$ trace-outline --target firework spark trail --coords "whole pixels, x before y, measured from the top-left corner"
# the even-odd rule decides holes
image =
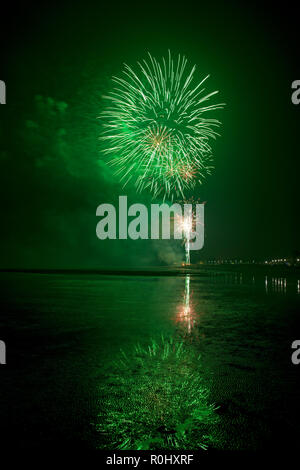
[[[196,211],[193,210],[193,204],[200,204],[200,199],[196,199],[193,197],[183,201],[179,200],[175,203],[184,205],[184,211],[183,215],[175,214],[173,219],[174,223],[174,227],[176,226],[180,234],[183,234],[184,243],[185,247],[185,265],[190,265],[190,241],[194,238],[196,226],[199,221]]]
[[[187,213],[182,216],[176,216],[178,223],[179,228],[183,233],[184,238],[185,242],[185,264],[188,265],[190,264],[190,242],[192,234],[192,232],[194,224],[194,218],[193,213],[192,211]]]
[[[206,93],[203,86],[209,76],[204,77],[198,84],[193,83],[195,70],[195,65],[188,71],[186,58],[179,55],[177,60],[173,60],[169,51],[168,58],[159,62],[149,54],[149,59],[138,62],[136,71],[128,65],[124,66],[122,77],[113,77],[114,89],[104,97],[108,103],[106,109],[100,114],[104,121],[104,130],[101,138],[104,144],[104,153],[110,156],[109,164],[116,168],[116,173],[124,186],[132,179],[138,191],[147,189],[155,196],[159,195],[173,200],[174,195],[184,197],[184,191],[193,188],[197,182],[201,182],[212,169],[212,153],[209,141],[219,135],[215,129],[221,124],[218,120],[204,117],[206,113],[223,108],[223,104],[207,104],[218,91]]]

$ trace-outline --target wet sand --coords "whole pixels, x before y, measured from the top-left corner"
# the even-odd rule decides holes
[[[0,339],[5,341],[7,349],[7,365],[1,367],[1,392],[0,415],[4,432],[2,440],[9,447],[27,449],[44,447],[79,448],[101,448],[106,442],[93,423],[97,423],[102,398],[99,389],[108,380],[112,365],[121,350],[130,353],[138,342],[146,348],[152,338],[171,337],[201,354],[201,372],[211,402],[217,404],[219,421],[212,428],[213,439],[210,449],[256,451],[280,446],[289,449],[295,445],[300,426],[297,419],[299,412],[298,393],[300,382],[300,367],[291,363],[291,343],[300,337],[299,283],[300,275],[297,270],[230,266],[193,269],[165,269],[158,272],[151,269],[118,273],[92,272],[1,272],[1,302]]]

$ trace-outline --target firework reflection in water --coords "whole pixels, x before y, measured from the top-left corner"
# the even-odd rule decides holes
[[[190,275],[186,274],[185,280],[185,284],[184,299],[183,303],[180,307],[176,317],[176,322],[181,324],[184,328],[190,334],[192,330],[195,325],[195,313],[191,302],[190,295]]]

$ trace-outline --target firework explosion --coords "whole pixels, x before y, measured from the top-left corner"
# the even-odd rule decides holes
[[[186,57],[178,55],[177,60],[173,60],[169,51],[168,58],[158,61],[149,54],[149,59],[138,62],[136,70],[125,64],[122,77],[113,77],[114,87],[110,93],[104,97],[108,103],[101,116],[104,120],[104,130],[101,138],[104,143],[104,151],[109,157],[109,164],[115,167],[115,171],[124,186],[129,182],[134,182],[137,191],[148,190],[155,196],[167,197],[173,200],[173,196],[184,197],[185,190],[194,188],[197,181],[201,183],[203,179],[212,169],[212,153],[209,141],[217,136],[216,128],[221,124],[218,120],[204,117],[208,112],[221,109],[223,104],[207,104],[218,91],[206,93],[203,86],[208,76],[196,83],[194,79],[195,67],[188,69]]]

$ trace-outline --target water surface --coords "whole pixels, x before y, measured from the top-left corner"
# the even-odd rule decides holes
[[[119,356],[121,350],[130,353],[138,342],[145,348],[154,339],[173,337],[201,354],[201,372],[205,383],[209,390],[209,399],[218,406],[219,421],[214,427],[214,448],[229,450],[255,450],[280,445],[287,448],[295,444],[299,426],[296,416],[299,410],[298,393],[300,370],[291,361],[291,343],[300,336],[299,299],[299,274],[296,270],[237,267],[224,268],[213,267],[187,270],[171,270],[118,273],[26,273],[18,272],[0,273],[2,306],[0,325],[0,338],[7,343],[7,365],[1,368],[1,420],[6,430],[7,442],[21,448],[51,446],[101,447],[102,437],[91,423],[96,423],[102,398],[99,388],[109,375],[113,363]]]

